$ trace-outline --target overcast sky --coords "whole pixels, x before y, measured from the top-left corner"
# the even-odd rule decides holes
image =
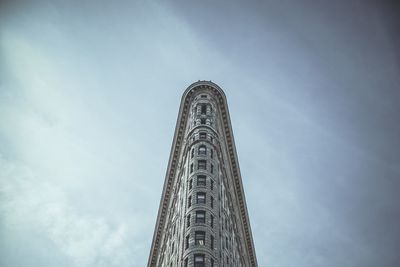
[[[259,266],[274,267],[396,267],[400,266],[400,35],[398,6],[388,1],[214,1],[25,1],[1,1],[0,8],[0,266],[5,267],[139,267],[146,266],[181,96],[186,87],[198,80],[212,80],[223,88],[228,99]]]

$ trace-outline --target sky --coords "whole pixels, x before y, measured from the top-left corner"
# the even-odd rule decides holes
[[[314,1],[310,0],[228,1],[136,1],[72,0],[4,1],[0,1],[0,266],[9,267],[95,267],[146,267],[182,92],[192,83],[199,80],[211,80],[223,88],[227,96],[259,267],[377,267],[400,267],[400,228],[400,34],[399,5],[394,1]]]

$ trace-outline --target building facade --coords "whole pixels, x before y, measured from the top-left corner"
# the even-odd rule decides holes
[[[180,108],[156,224],[148,263],[148,267],[256,267],[257,263],[239,167],[225,94],[219,86],[214,83],[206,81],[199,81],[189,86],[183,95]]]

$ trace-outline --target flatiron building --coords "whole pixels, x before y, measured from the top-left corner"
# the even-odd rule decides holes
[[[221,88],[214,83],[207,81],[201,81],[191,84],[184,93],[182,98],[160,204],[148,263],[148,267],[257,267],[257,263],[245,198],[227,103],[225,95]]]

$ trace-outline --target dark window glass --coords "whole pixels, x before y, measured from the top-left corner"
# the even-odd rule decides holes
[[[205,123],[206,125],[206,119],[205,118],[201,118],[201,119],[200,123],[204,125]]]
[[[203,146],[199,146],[198,153],[200,155],[206,155],[206,152],[207,150],[205,145],[201,145]]]
[[[191,207],[192,202],[192,198],[190,195],[188,198],[188,207]]]
[[[201,98],[207,98],[207,95],[201,95]]]
[[[206,176],[204,175],[198,175],[197,178],[197,185],[200,186],[206,186]]]
[[[197,194],[197,198],[196,200],[197,204],[205,204],[206,202],[206,193],[202,192],[198,192]]]
[[[214,217],[212,214],[210,218],[211,220],[210,225],[212,229],[214,226]]]
[[[198,163],[198,169],[202,170],[206,170],[206,160],[199,160]]]
[[[192,148],[191,153],[191,158],[195,157],[194,156],[194,148]]]
[[[196,215],[195,222],[198,223],[205,223],[205,211],[196,211]]]
[[[184,262],[184,267],[188,267],[188,258],[186,258]]]
[[[188,249],[189,247],[189,241],[190,235],[187,235],[185,239],[185,249]]]
[[[214,182],[212,179],[210,185],[211,190],[215,189],[214,188]]]
[[[205,267],[205,258],[204,254],[195,254],[194,257],[194,267]]]
[[[211,149],[210,153],[210,157],[213,158],[213,149]]]
[[[214,259],[211,259],[211,267],[214,267]],[[187,267],[186,265],[185,267]]]
[[[190,173],[194,172],[193,171],[193,162],[190,166]]]
[[[211,163],[211,173],[215,172],[214,171],[214,167]]]
[[[211,202],[210,204],[211,208],[214,208],[214,199],[211,195],[211,200],[210,198]]]
[[[189,180],[189,190],[192,189],[193,180],[191,180],[193,179]]]
[[[190,227],[190,220],[191,216],[189,213],[187,216],[187,227]]]
[[[207,134],[203,132],[202,131],[199,135],[199,139],[206,139],[207,138]]]
[[[201,114],[206,114],[207,108],[206,104],[202,104],[204,105],[201,105]]]
[[[205,232],[203,231],[195,231],[195,245],[204,245],[205,243]]]
[[[214,248],[214,237],[212,234],[211,237],[210,244],[211,242],[210,247],[212,251]]]

